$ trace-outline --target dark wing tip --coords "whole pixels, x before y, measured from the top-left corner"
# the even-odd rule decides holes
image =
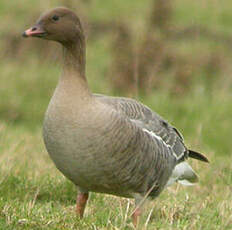
[[[209,160],[202,154],[192,150],[189,150],[189,157],[192,158],[205,162],[209,163]]]

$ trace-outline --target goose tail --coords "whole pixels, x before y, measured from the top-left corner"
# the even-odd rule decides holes
[[[202,154],[198,152],[191,150],[187,150],[189,151],[189,155],[187,155],[191,158],[192,158],[205,162],[209,163],[209,160]]]

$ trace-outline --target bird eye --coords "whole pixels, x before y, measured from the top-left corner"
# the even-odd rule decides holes
[[[59,20],[59,16],[55,15],[52,17],[53,22],[54,21],[58,21]]]

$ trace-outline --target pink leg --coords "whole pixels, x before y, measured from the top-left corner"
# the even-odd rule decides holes
[[[76,205],[76,210],[77,214],[81,217],[79,218],[83,218],[83,216],[85,208],[88,198],[89,194],[88,193],[84,193],[80,192],[81,193],[77,196]]]
[[[132,221],[134,226],[136,227],[138,225],[140,214],[141,216],[141,211],[139,207],[137,207],[133,213],[132,216]]]

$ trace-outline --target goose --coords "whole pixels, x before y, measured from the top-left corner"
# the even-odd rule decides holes
[[[77,186],[79,192],[77,196],[76,207],[77,214],[82,218],[88,198],[90,192],[102,193],[135,199],[135,208],[131,218],[135,226],[141,214],[142,204],[147,197],[154,198],[158,196],[164,188],[176,182],[186,185],[192,185],[198,181],[198,176],[186,161],[189,157],[208,162],[208,160],[203,154],[190,150],[185,146],[183,138],[179,131],[160,116],[145,105],[133,99],[120,97],[114,97],[91,93],[87,82],[85,69],[86,59],[85,37],[79,17],[70,9],[63,7],[58,7],[42,14],[35,25],[23,32],[23,37],[35,37],[55,41],[63,45],[63,70],[54,93],[49,104],[45,115],[43,127],[43,138],[48,153],[60,172]]]

